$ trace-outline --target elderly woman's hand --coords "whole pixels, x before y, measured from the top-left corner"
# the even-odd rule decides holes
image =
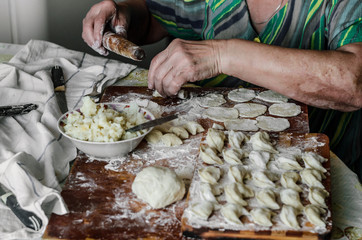
[[[162,95],[167,95],[169,96],[176,95],[183,85],[188,82],[194,82],[216,76],[221,73],[220,68],[220,53],[219,47],[223,40],[190,41],[178,39],[175,39],[167,48],[156,56],[153,59],[150,66],[148,76],[148,87],[151,89],[155,89]]]
[[[129,20],[129,14],[127,8],[121,5],[117,5],[114,1],[110,0],[106,0],[94,5],[89,11],[86,16],[83,20],[83,28],[82,37],[87,44],[93,49],[103,56],[108,54],[107,50],[103,46],[102,41],[102,37],[107,24],[109,24],[110,29],[116,33],[126,37],[127,33],[128,26]]]

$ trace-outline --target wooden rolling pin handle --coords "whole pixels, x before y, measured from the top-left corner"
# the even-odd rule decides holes
[[[106,32],[103,37],[103,46],[108,50],[125,57],[130,58],[134,60],[139,61],[143,60],[145,57],[145,53],[143,49],[126,39],[122,37],[121,36],[111,32]]]

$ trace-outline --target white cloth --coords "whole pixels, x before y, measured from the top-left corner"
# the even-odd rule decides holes
[[[38,238],[42,236],[48,222],[48,218],[52,212],[59,214],[67,214],[67,208],[60,195],[61,188],[59,183],[65,180],[69,172],[69,164],[76,156],[76,149],[69,140],[61,136],[57,129],[57,121],[61,114],[54,92],[54,87],[51,79],[50,70],[52,66],[57,65],[62,66],[66,83],[66,94],[67,104],[69,109],[81,107],[81,99],[83,95],[91,92],[93,83],[101,73],[106,74],[99,88],[103,88],[112,84],[118,79],[129,74],[136,66],[101,57],[95,57],[87,54],[66,49],[62,47],[48,42],[32,40],[7,63],[0,64],[0,105],[15,105],[29,103],[34,103],[38,105],[38,109],[27,114],[10,117],[0,117],[0,184],[15,194],[20,205],[25,209],[33,212],[43,220],[43,228],[38,232],[25,228],[17,217],[0,201],[0,239],[23,239]]]

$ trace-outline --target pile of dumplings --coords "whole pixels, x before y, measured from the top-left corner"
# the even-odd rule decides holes
[[[250,135],[241,132],[214,128],[209,128],[205,139],[201,141],[199,157],[200,162],[195,173],[190,189],[189,203],[184,215],[190,225],[212,228],[238,230],[263,229],[272,230],[310,230],[314,232],[323,233],[329,223],[330,212],[326,202],[329,195],[323,184],[327,170],[322,166],[327,159],[314,152],[308,152],[296,147],[284,148],[280,147],[272,140],[267,132],[260,131]]]

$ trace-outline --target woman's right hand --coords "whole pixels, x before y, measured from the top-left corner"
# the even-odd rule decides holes
[[[117,4],[112,0],[105,0],[92,6],[86,16],[83,20],[83,27],[82,38],[89,46],[100,54],[105,56],[108,55],[108,51],[103,47],[102,39],[104,32],[105,28],[109,26],[110,29],[116,33],[124,37],[127,37],[128,23],[130,18],[127,9],[121,5],[117,6]]]

